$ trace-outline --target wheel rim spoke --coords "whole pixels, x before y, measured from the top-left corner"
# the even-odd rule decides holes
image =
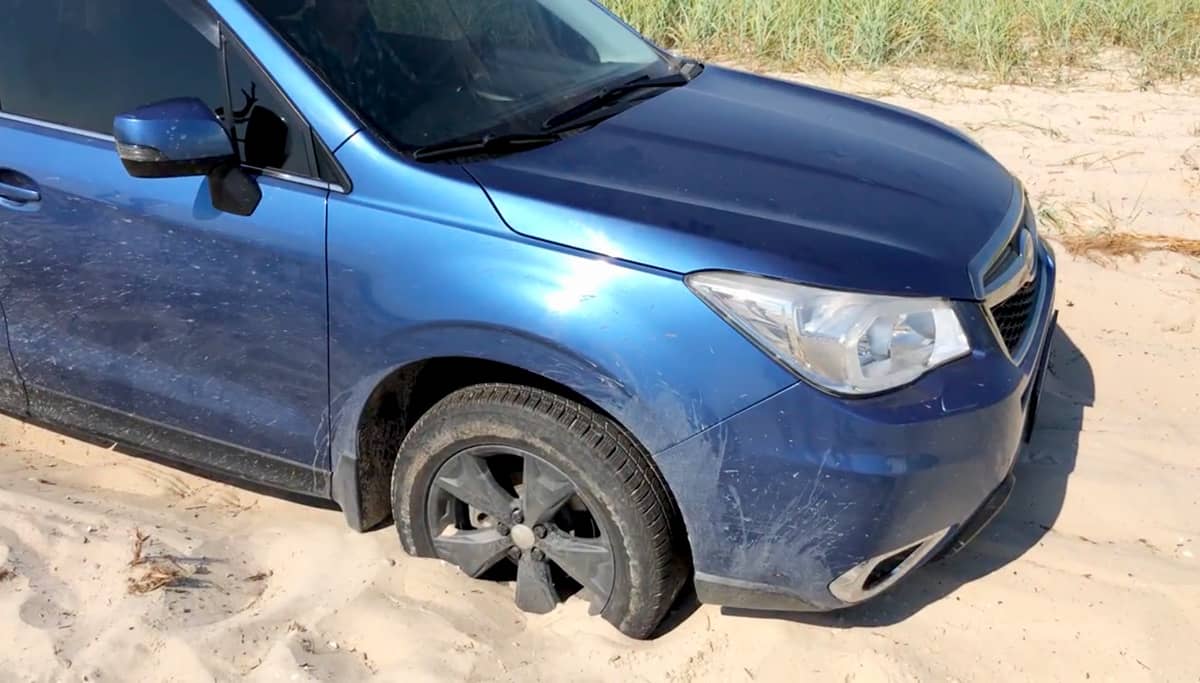
[[[542,546],[547,556],[565,572],[592,594],[597,600],[607,600],[611,591],[614,575],[612,553],[608,544],[601,538],[581,538],[567,535],[560,532],[554,532],[545,538]]]
[[[514,545],[509,538],[502,535],[495,529],[488,528],[475,530],[458,530],[455,534],[439,536],[433,540],[440,558],[459,566],[468,576],[477,577],[489,569],[506,556],[507,551]]]
[[[524,462],[522,500],[524,504],[525,519],[527,524],[541,524],[550,520],[575,493],[575,488],[565,476],[555,468],[532,457],[525,457]]]
[[[562,600],[553,580],[560,570],[580,585],[590,599],[593,611],[603,610],[612,592],[615,578],[615,561],[610,542],[602,532],[598,538],[579,537],[571,534],[591,528],[586,518],[592,511],[571,502],[579,490],[561,470],[529,453],[501,446],[476,446],[453,455],[435,476],[426,504],[428,526],[437,555],[472,577],[480,577],[508,557],[517,563],[515,594],[517,607],[527,612],[541,614],[552,612]],[[518,481],[516,497],[501,483],[511,477]],[[570,515],[560,514],[569,503],[573,506]],[[470,506],[470,514],[464,519],[462,504]]]
[[[453,458],[445,465],[435,481],[436,485],[458,499],[477,509],[501,520],[506,520],[514,508],[515,500],[499,484],[482,459],[471,455],[462,454]]]
[[[524,553],[519,561],[516,585],[516,605],[524,611],[539,614],[547,614],[558,606],[559,596],[553,585],[549,564],[543,561],[534,560],[529,553]]]

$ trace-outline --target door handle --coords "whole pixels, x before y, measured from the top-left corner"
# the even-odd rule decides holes
[[[42,199],[39,191],[14,185],[8,183],[0,182],[0,198],[5,199],[18,204],[24,204],[38,202]]]

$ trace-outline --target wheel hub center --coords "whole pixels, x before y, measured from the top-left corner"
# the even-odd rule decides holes
[[[523,524],[519,524],[512,527],[511,532],[511,538],[514,544],[522,550],[530,550],[534,545],[536,538],[535,534],[532,528]]]

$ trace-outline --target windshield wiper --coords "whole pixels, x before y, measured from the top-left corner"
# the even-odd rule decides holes
[[[433,144],[419,148],[412,153],[413,159],[419,161],[434,161],[480,154],[505,153],[538,147],[551,144],[561,139],[561,134],[554,132],[547,133],[489,134],[478,136],[461,138]]]
[[[691,82],[689,76],[681,71],[676,71],[661,77],[653,78],[643,76],[623,84],[603,89],[591,97],[563,112],[550,117],[542,126],[547,130],[553,130],[617,102],[629,93],[644,90],[679,87]]]
[[[643,76],[623,84],[604,89],[592,97],[566,111],[551,117],[543,125],[543,132],[535,133],[491,134],[464,137],[420,147],[412,153],[413,159],[419,161],[436,161],[474,155],[509,153],[548,145],[560,140],[570,131],[603,117],[589,115],[616,102],[629,93],[644,90],[679,87],[688,83],[695,74],[695,69],[685,68],[661,77],[653,78]]]

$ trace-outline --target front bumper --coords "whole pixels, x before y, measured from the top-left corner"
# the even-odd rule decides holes
[[[999,506],[988,506],[1009,476],[1037,399],[1037,390],[1053,330],[1055,262],[1051,251],[1041,247],[1038,262],[1041,284],[1026,353],[1015,361],[999,346],[979,305],[964,304],[961,310],[975,353],[931,373],[913,385],[882,396],[863,399],[836,399],[801,382],[664,452],[656,458],[680,506],[691,545],[700,601],[746,608],[819,611],[845,607],[877,594],[938,553],[951,550],[956,540],[976,533]]]

